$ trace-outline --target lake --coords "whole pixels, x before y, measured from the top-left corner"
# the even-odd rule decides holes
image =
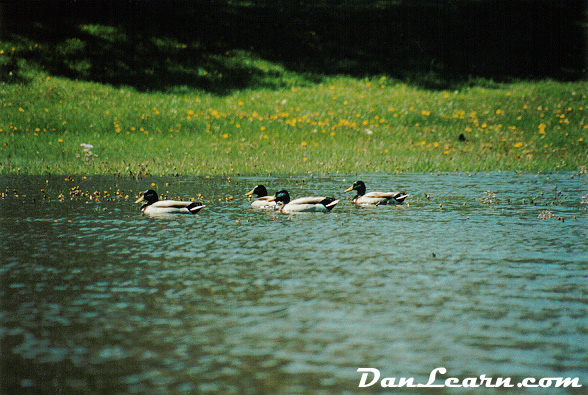
[[[426,383],[432,370],[444,366],[447,374],[437,376],[436,385],[451,377],[461,380],[474,377],[510,378],[514,386],[525,378],[578,377],[582,388],[549,388],[549,394],[588,393],[588,175],[577,172],[539,173],[493,172],[472,174],[462,173],[340,176],[244,177],[156,177],[139,179],[98,176],[0,176],[0,325],[1,363],[0,392],[10,394],[136,393],[159,394],[361,394],[480,393],[476,388],[383,388],[380,383],[360,388],[360,368],[379,369],[383,378],[414,378],[414,383]],[[327,195],[342,199],[332,212],[290,215],[252,210],[244,194],[260,182],[272,193],[285,187],[292,196]],[[145,217],[133,201],[148,187],[170,198],[203,200],[207,206],[194,216]],[[343,190],[360,178],[369,190],[400,190],[410,195],[403,206],[353,207]],[[509,388],[484,388],[483,393],[505,393]],[[515,388],[516,394],[537,393],[534,389]]]

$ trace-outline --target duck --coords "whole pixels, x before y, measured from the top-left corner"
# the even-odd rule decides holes
[[[353,190],[357,191],[357,195],[351,200],[355,204],[365,206],[394,205],[402,204],[409,195],[403,192],[370,192],[366,194],[366,187],[364,181],[357,181],[343,192],[349,192]]]
[[[251,203],[252,208],[261,209],[275,209],[277,204],[275,200],[271,200],[272,196],[269,196],[266,188],[262,185],[256,185],[253,189],[244,195],[247,196],[251,199],[252,196],[257,196],[257,199]]]
[[[194,214],[196,213],[206,206],[200,202],[167,200],[159,200],[159,197],[156,191],[150,189],[142,193],[142,196],[135,201],[135,203],[146,202],[146,203],[142,205],[140,210],[142,214],[150,215],[173,214]]]
[[[276,210],[280,211],[287,214],[305,212],[330,212],[340,200],[330,197],[301,197],[291,201],[289,193],[285,190],[280,190],[270,199],[279,203],[276,206]]]

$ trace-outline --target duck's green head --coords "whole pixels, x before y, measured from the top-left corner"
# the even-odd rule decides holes
[[[251,197],[254,195],[258,196],[259,197],[268,196],[268,194],[266,188],[262,185],[257,185],[250,191],[245,194],[246,196]]]
[[[282,202],[283,204],[287,204],[290,202],[290,198],[289,193],[285,190],[279,190],[275,195],[273,200],[277,201],[278,202]]]
[[[358,195],[364,195],[366,190],[366,187],[363,181],[356,181],[351,187],[347,188],[344,192],[348,192],[353,190],[357,191]]]
[[[158,194],[153,190],[148,190],[143,192],[141,198],[137,199],[135,203],[139,203],[145,201],[148,203],[146,204],[152,204],[158,201],[159,199]]]

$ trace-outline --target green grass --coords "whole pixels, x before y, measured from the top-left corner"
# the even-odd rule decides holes
[[[493,2],[465,0],[450,7],[432,2],[338,2],[339,12],[332,12],[333,1],[304,1],[292,8],[283,2],[248,1],[196,2],[179,7],[147,3],[104,2],[98,10],[75,2],[58,9],[45,2],[26,2],[26,6],[5,6],[0,53],[0,113],[0,174],[64,174],[187,175],[470,171],[493,170],[576,170],[587,166],[588,121],[588,82],[557,82],[544,77],[577,80],[583,75],[583,62],[577,56],[578,40],[587,29],[581,22],[581,0],[550,7],[550,19],[537,12],[523,22],[517,16],[542,7],[520,3],[507,13],[495,12]],[[498,22],[505,28],[496,45],[485,45]],[[534,78],[538,80],[513,82],[519,78]],[[373,28],[364,29],[366,17]],[[505,15],[518,23],[505,23]]]
[[[296,85],[296,80],[284,88],[238,90],[229,95],[219,96],[191,89],[178,93],[143,93],[127,87],[118,88],[91,82],[81,82],[34,72],[27,83],[0,84],[0,174],[70,174],[189,175],[398,172],[517,170],[538,171],[579,169],[588,164],[588,82],[563,83],[554,81],[478,84],[450,91],[436,91],[417,88],[383,76],[363,79],[340,76],[325,78],[320,82]],[[94,147],[87,151],[80,144],[90,144]],[[467,141],[458,140],[461,133]]]

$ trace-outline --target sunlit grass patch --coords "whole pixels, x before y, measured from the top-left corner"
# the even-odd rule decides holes
[[[194,89],[180,94],[142,93],[127,87],[118,88],[38,74],[29,84],[0,85],[3,100],[0,109],[0,172],[5,173],[165,174],[253,174],[435,171],[524,170],[575,170],[587,163],[586,149],[588,105],[586,83],[526,82],[500,85],[492,88],[470,87],[452,91],[435,91],[419,89],[383,76],[364,79],[341,77],[325,78],[321,83],[276,89],[248,89],[220,97]],[[84,154],[82,144],[92,145],[92,155]]]

